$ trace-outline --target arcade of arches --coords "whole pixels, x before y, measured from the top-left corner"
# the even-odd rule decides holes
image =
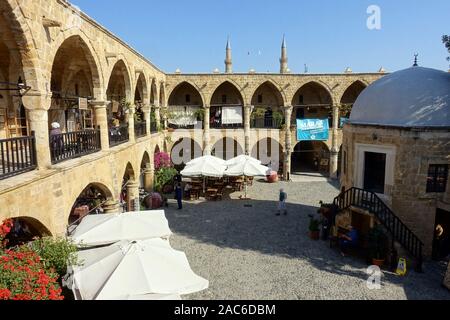
[[[64,233],[69,222],[104,203],[102,210],[112,212],[119,209],[120,199],[127,201],[127,209],[132,209],[140,189],[152,190],[154,168],[153,159],[156,148],[175,152],[186,162],[185,155],[212,154],[225,158],[241,154],[253,154],[264,163],[278,168],[286,179],[292,170],[315,170],[315,158],[328,159],[328,169],[319,170],[335,179],[338,168],[338,156],[342,138],[339,118],[344,118],[362,90],[369,84],[383,76],[379,73],[311,74],[166,74],[125,43],[82,13],[79,18],[84,22],[74,29],[73,21],[77,11],[68,3],[56,0],[27,2],[26,6],[10,0],[0,0],[0,144],[5,147],[0,164],[0,220],[9,217],[25,217],[38,221],[53,234]],[[329,119],[328,141],[297,141],[297,119]],[[188,146],[179,150],[179,138],[189,138]]]

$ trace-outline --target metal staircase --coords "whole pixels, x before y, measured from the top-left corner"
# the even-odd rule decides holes
[[[396,241],[404,247],[416,260],[416,271],[421,272],[422,270],[423,256],[423,243],[395,214],[375,193],[365,190],[357,188],[351,188],[344,192],[334,199],[333,203],[338,210],[338,213],[351,207],[355,207],[364,209],[375,215],[378,219],[391,234],[394,241]]]

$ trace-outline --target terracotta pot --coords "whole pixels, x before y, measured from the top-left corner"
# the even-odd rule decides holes
[[[385,261],[385,259],[378,259],[372,258],[372,264],[376,266],[381,267],[384,265]]]
[[[309,235],[312,240],[319,240],[320,238],[320,231],[310,231]]]
[[[277,172],[272,172],[270,176],[269,174],[267,177],[267,181],[270,183],[274,183],[278,182],[278,176]]]

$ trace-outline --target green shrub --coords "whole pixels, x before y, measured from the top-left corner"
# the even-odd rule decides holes
[[[176,175],[178,173],[176,169],[172,167],[163,167],[161,168],[155,172],[155,182],[154,186],[156,191],[162,191],[162,188],[167,184],[171,182]]]
[[[54,269],[58,273],[60,277],[64,276],[67,272],[67,265],[78,265],[80,264],[78,260],[77,247],[72,241],[62,237],[58,238],[46,237],[33,241],[27,245],[31,250],[35,252],[41,257],[43,265],[47,270]]]

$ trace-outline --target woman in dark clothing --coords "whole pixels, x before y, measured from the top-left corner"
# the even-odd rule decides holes
[[[177,201],[178,205],[178,209],[181,210],[182,208],[183,191],[181,185],[181,183],[178,183],[175,190],[175,198]]]

